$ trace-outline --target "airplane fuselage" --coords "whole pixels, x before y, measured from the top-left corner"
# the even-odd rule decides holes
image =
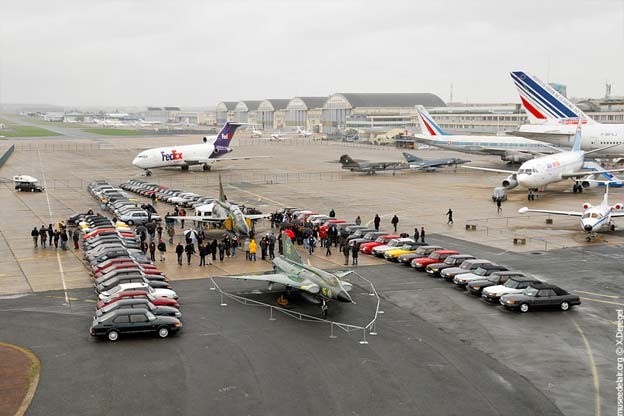
[[[494,149],[502,151],[511,151],[541,153],[552,153],[553,149],[538,141],[520,137],[504,136],[483,136],[461,135],[451,135],[429,136],[415,135],[419,142],[441,148],[475,154],[493,154],[486,149]]]
[[[523,163],[518,170],[516,177],[518,185],[530,189],[534,189],[542,187],[552,183],[563,181],[562,175],[578,171],[582,169],[584,161],[584,152],[562,152],[556,154],[533,159]]]
[[[596,155],[624,155],[624,124],[607,124],[589,123],[583,125],[583,132],[581,142],[581,149],[585,151],[590,151],[605,147],[610,145],[619,144],[602,152],[597,152]],[[576,128],[576,124],[564,123],[559,124],[530,124],[519,126],[518,134],[526,133],[539,140],[559,146],[572,146]]]
[[[143,151],[136,156],[132,163],[135,166],[142,169],[148,169],[175,166],[189,166],[199,164],[209,164],[211,157],[215,151],[215,145],[208,143],[202,143],[199,144],[163,147],[150,149]]]

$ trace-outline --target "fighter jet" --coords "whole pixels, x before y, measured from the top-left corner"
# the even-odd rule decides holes
[[[224,193],[220,175],[219,177],[219,190],[220,192],[219,199],[205,205],[196,208],[195,215],[191,216],[172,216],[168,218],[191,221],[219,223],[222,224],[229,220],[231,229],[240,234],[249,235],[251,230],[250,221],[269,217],[271,214],[244,214],[238,205],[228,202]]]
[[[533,212],[542,213],[553,215],[562,215],[580,217],[580,224],[583,231],[587,233],[586,241],[589,242],[597,236],[596,232],[607,231],[614,231],[616,227],[611,218],[620,217],[624,217],[624,212],[614,212],[622,210],[624,204],[618,203],[614,205],[610,205],[608,197],[608,182],[605,182],[605,193],[602,201],[598,206],[593,206],[589,203],[583,203],[583,212],[569,211],[561,211],[537,209],[530,209],[526,207],[520,208],[518,212],[523,213]]]
[[[268,282],[271,291],[274,284],[284,285],[287,289],[296,289],[308,301],[321,305],[321,313],[323,317],[327,317],[328,309],[327,302],[334,300],[345,303],[354,303],[348,292],[352,289],[352,284],[341,279],[354,271],[336,272],[328,272],[310,265],[304,264],[291,240],[285,232],[281,234],[283,254],[272,260],[275,273],[259,275],[234,275],[222,276],[227,278],[260,281]]]
[[[411,169],[407,163],[401,162],[356,162],[347,154],[343,154],[338,161],[342,164],[342,168],[355,172],[365,173],[369,175],[374,175],[378,171],[393,170],[391,171]]]
[[[466,163],[471,162],[470,160],[465,160],[458,158],[451,158],[437,159],[427,160],[419,158],[409,153],[404,152],[403,155],[409,165],[411,169],[418,170],[431,171],[435,171],[438,167],[449,166],[455,166]]]

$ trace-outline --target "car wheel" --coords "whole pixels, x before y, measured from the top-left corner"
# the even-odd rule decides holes
[[[521,303],[520,310],[523,314],[524,313],[528,312],[529,309],[529,305],[525,303],[523,303],[522,305]]]
[[[134,225],[134,221],[133,220],[129,220],[128,219],[127,224],[131,226]]]
[[[570,307],[569,303],[567,301],[563,301],[560,305],[561,310],[563,311],[567,311]]]
[[[107,336],[108,340],[112,342],[116,341],[119,337],[119,333],[115,330],[112,330],[108,332]]]
[[[160,327],[158,331],[158,335],[160,338],[164,338],[168,337],[169,333],[169,329],[166,327]]]

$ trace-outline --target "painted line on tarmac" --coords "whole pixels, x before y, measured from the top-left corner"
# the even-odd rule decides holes
[[[52,223],[54,223],[50,201],[48,193],[47,185],[47,181],[43,164],[41,157],[39,147],[37,150],[43,181],[48,209],[50,221]],[[66,303],[71,307],[69,299],[67,292],[67,287],[66,285],[64,272],[60,255],[58,251],[56,253],[58,266],[60,271],[61,279],[62,284]]]
[[[624,303],[620,303],[616,302],[608,301],[597,299],[582,297],[579,299],[590,301],[608,304],[616,305],[620,306],[624,306]]]
[[[618,299],[621,297],[614,295],[610,295],[602,294],[591,292],[578,290],[574,290],[574,292],[579,293],[587,294],[592,295],[604,297],[616,299]]]
[[[267,197],[265,197],[247,190],[245,190],[230,184],[228,184],[228,186],[237,190],[243,192],[247,193],[256,197],[260,200],[264,200],[272,202],[283,207],[287,206],[286,205],[286,204],[276,201]]]
[[[15,253],[9,244],[4,233],[3,233],[1,229],[0,230],[0,236],[4,239],[8,249],[12,255],[15,260],[15,261],[31,292],[35,292],[28,278],[15,254]]]
[[[597,369],[592,350],[588,340],[583,331],[576,321],[577,320],[571,319],[584,342],[589,362],[591,369],[593,380],[594,391],[595,401],[595,416],[600,416],[601,412],[600,393],[600,386]]]

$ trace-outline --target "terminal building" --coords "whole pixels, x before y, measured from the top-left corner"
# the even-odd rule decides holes
[[[296,97],[290,100],[286,108],[286,127],[300,127],[308,131],[320,132],[322,125],[322,108],[329,97]]]
[[[286,109],[291,99],[267,99],[260,103],[257,110],[256,123],[260,129],[277,130],[284,128],[286,125],[286,115],[287,111]]]
[[[234,121],[234,110],[238,102],[236,101],[223,101],[218,103],[215,110],[216,116],[216,121],[218,125],[222,125],[229,121]]]
[[[330,96],[326,101],[322,109],[322,133],[335,134],[350,128],[378,131],[414,125],[416,111],[414,106],[421,105],[427,107],[445,107],[444,101],[434,94],[428,93],[337,93]]]

